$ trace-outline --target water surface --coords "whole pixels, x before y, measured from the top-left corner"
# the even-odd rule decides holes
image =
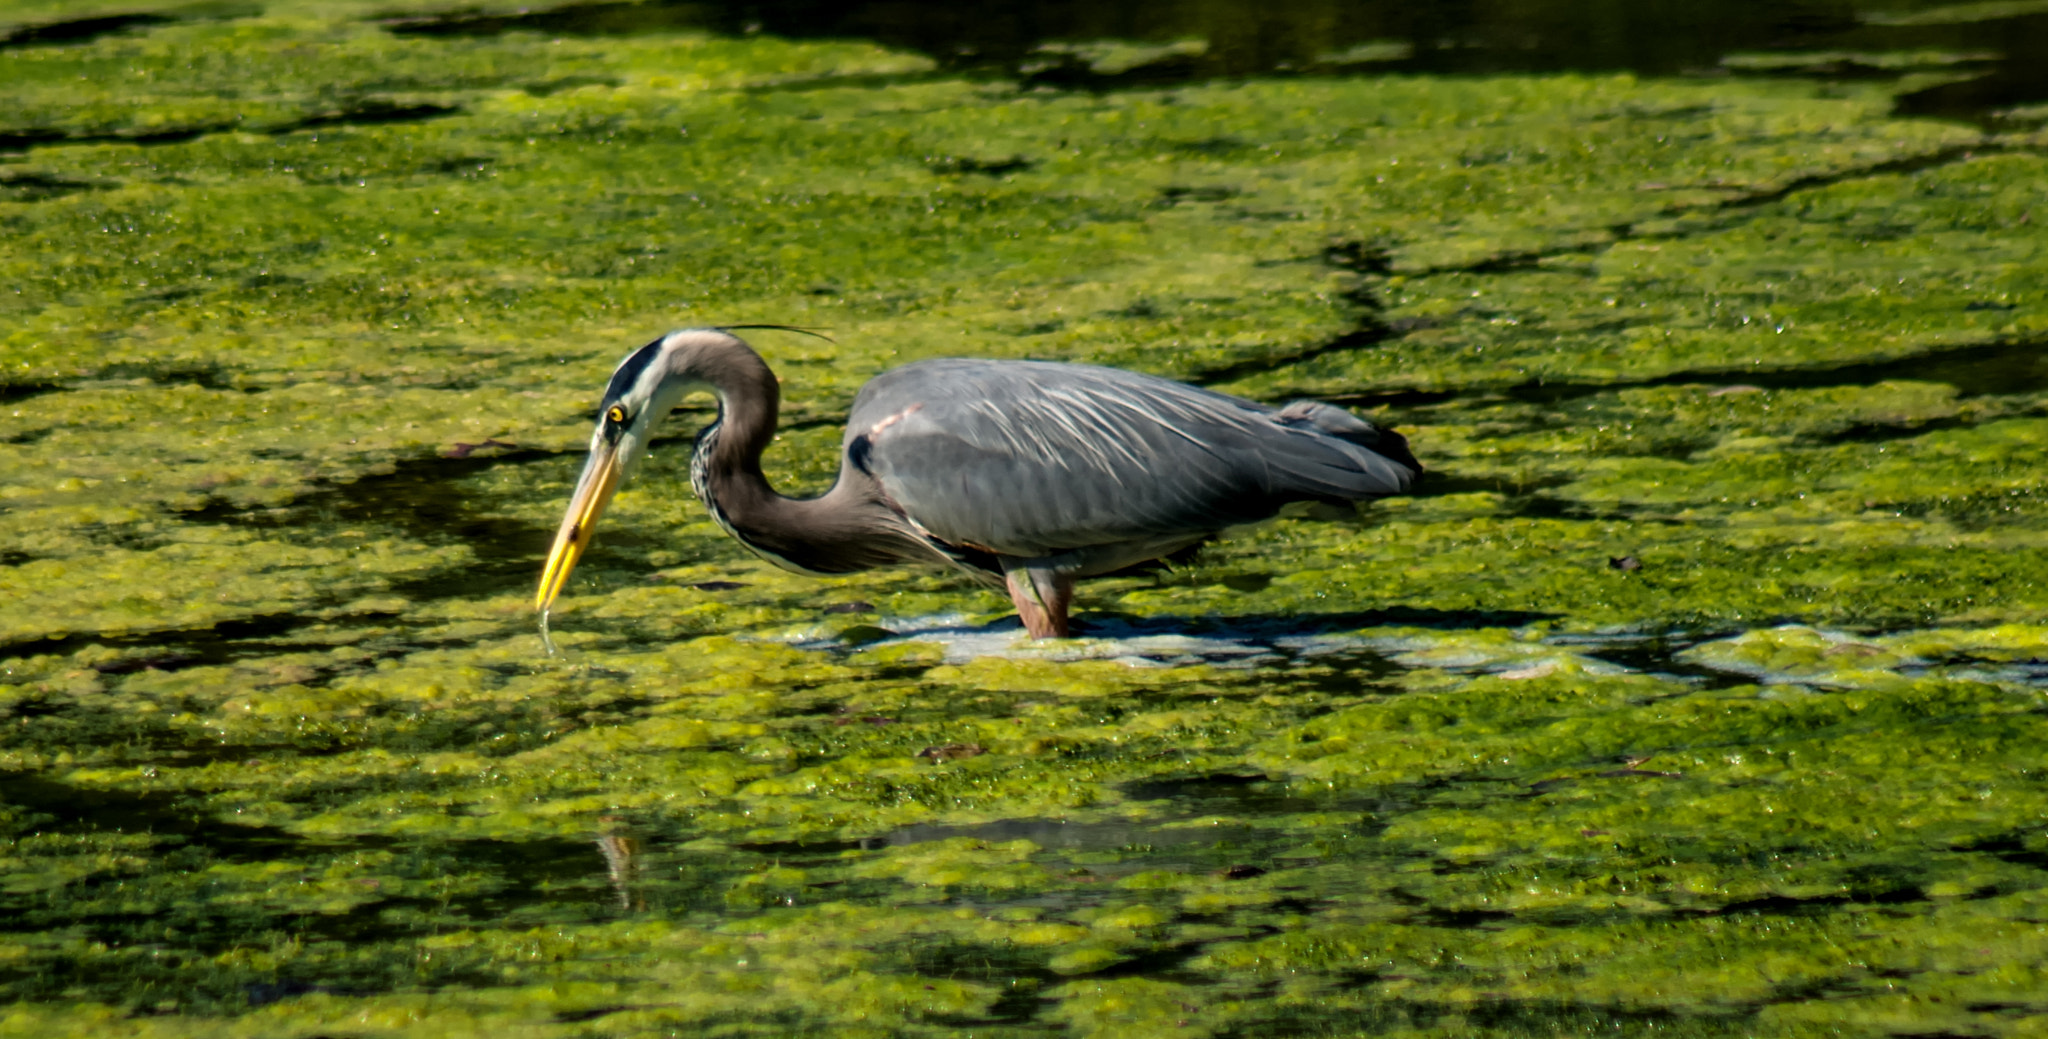
[[[521,10],[320,2],[104,6],[0,3],[0,642],[0,1031],[31,1035],[1551,1035],[1656,1029],[1678,1035],[2032,1035],[2048,1020],[2048,794],[2038,762],[2048,678],[2047,253],[2039,5],[1010,5],[974,19],[898,6],[591,4]],[[1117,363],[1272,401],[1315,395],[1403,429],[1431,470],[1417,494],[1348,512],[1313,508],[1084,590],[1079,640],[1020,645],[1005,601],[940,573],[800,579],[747,557],[689,499],[685,454],[706,402],[691,402],[617,504],[555,618],[564,657],[543,656],[527,606],[606,372],[627,349],[674,325],[762,321],[830,327],[838,344],[760,334],[788,402],[770,473],[793,492],[823,490],[851,394],[873,373],[917,357],[963,354]]]

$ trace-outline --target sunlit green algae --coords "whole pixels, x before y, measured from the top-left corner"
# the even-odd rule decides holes
[[[1890,116],[1902,80],[1591,75],[1270,79],[1084,94],[938,74],[931,60],[874,46],[660,32],[621,38],[397,35],[373,20],[404,5],[182,6],[130,31],[1,51],[0,266],[0,889],[0,1036],[1273,1035],[2036,1035],[2048,1030],[2048,556],[2047,177],[2041,136]],[[836,472],[837,421],[864,379],[911,358],[957,354],[1117,363],[1272,400],[1313,393],[1402,428],[1432,471],[1418,494],[1351,511],[1302,509],[1171,566],[1085,587],[1080,641],[1013,647],[1002,599],[938,572],[802,579],[747,557],[688,494],[687,439],[710,402],[690,401],[617,504],[554,619],[563,656],[544,656],[525,604],[611,362],[669,327],[750,320],[830,327],[838,344],[757,334],[784,382],[785,429],[767,459],[778,487],[815,494]],[[1066,46],[1064,53],[1116,72],[1206,44]],[[1917,51],[1856,61],[1925,78],[1971,56]],[[58,18],[48,2],[12,2],[0,26]],[[1748,55],[1728,68],[1771,72],[1792,59]]]

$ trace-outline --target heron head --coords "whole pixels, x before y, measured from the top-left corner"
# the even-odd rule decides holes
[[[547,611],[566,584],[572,570],[592,540],[595,525],[621,484],[646,456],[654,427],[691,389],[705,387],[705,358],[719,351],[746,347],[740,339],[717,329],[691,329],[672,333],[632,351],[616,368],[603,395],[588,457],[550,552],[535,600],[535,610]]]
[[[762,428],[772,431],[780,394],[773,374],[746,342],[731,333],[736,329],[776,329],[830,339],[815,330],[775,324],[749,324],[679,330],[636,349],[617,366],[603,395],[589,455],[548,558],[535,601],[535,610],[547,612],[566,584],[571,571],[591,541],[595,525],[621,483],[646,456],[654,426],[692,390],[709,390],[718,396],[722,412],[729,392],[748,404],[763,421]]]

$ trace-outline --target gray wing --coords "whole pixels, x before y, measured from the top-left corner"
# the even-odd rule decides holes
[[[1196,535],[1269,517],[1285,502],[1308,499],[1355,500],[1404,492],[1419,472],[1401,439],[1331,406],[1301,401],[1279,410],[1159,378],[1108,368],[1037,362],[936,360],[893,369],[864,386],[849,416],[845,445],[848,462],[873,476],[891,500],[919,525],[944,541],[1027,558],[1176,534]]]

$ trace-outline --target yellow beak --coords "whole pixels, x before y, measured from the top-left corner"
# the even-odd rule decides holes
[[[575,565],[591,542],[595,525],[617,489],[622,476],[616,446],[607,444],[595,449],[588,461],[552,547],[541,580],[535,602],[535,610],[543,612],[549,610],[565,585]]]

